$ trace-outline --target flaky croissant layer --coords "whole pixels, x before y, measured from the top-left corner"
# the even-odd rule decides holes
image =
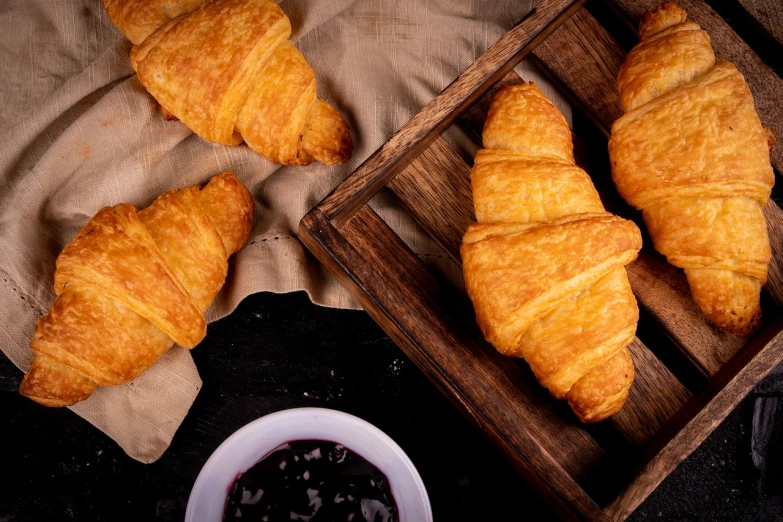
[[[178,119],[207,141],[236,146],[244,140],[251,149],[275,162],[290,165],[308,165],[314,160],[330,165],[343,163],[349,159],[353,148],[349,126],[339,112],[326,102],[317,98],[315,74],[306,59],[288,39],[291,33],[290,21],[274,0],[103,0],[111,21],[136,45],[131,52],[131,63],[141,83],[160,104],[167,119]]]
[[[253,214],[253,201],[248,191],[230,171],[214,177],[202,188],[195,186],[163,194],[144,210],[138,212],[132,205],[120,204],[100,210],[58,256],[55,274],[55,301],[45,316],[37,323],[31,344],[35,358],[20,387],[20,393],[46,406],[67,406],[86,399],[100,386],[115,385],[130,381],[145,371],[175,343],[190,349],[202,340],[206,332],[204,313],[223,285],[228,269],[227,259],[245,244],[250,234]]]
[[[635,259],[641,246],[640,232],[633,223],[607,213],[588,175],[575,165],[570,130],[560,111],[531,83],[501,89],[493,96],[483,133],[484,148],[477,153],[471,175],[476,221],[466,231],[461,249],[466,289],[474,304],[477,320],[486,338],[503,354],[526,359],[539,382],[558,398],[567,399],[578,418],[584,422],[597,422],[621,410],[635,376],[628,345],[634,338],[639,311],[623,267]]]
[[[762,126],[754,107],[752,95],[741,73],[730,62],[716,61],[708,35],[694,22],[686,21],[686,12],[673,3],[666,3],[644,15],[639,31],[641,41],[630,52],[617,75],[621,101],[626,114],[614,123],[609,146],[613,178],[622,197],[641,211],[656,249],[667,257],[669,263],[684,268],[695,302],[714,324],[737,335],[747,336],[757,327],[761,316],[760,291],[766,281],[771,252],[763,210],[775,181],[769,157],[769,131]]]

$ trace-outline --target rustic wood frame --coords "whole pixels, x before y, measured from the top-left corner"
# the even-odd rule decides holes
[[[528,55],[607,138],[612,122],[621,115],[614,78],[626,51],[583,4],[586,0],[545,0],[416,115],[301,220],[299,238],[445,395],[498,446],[536,491],[542,495],[565,520],[624,520],[718,425],[759,380],[783,360],[783,317],[776,304],[783,302],[783,212],[772,200],[766,208],[774,257],[766,290],[765,325],[748,343],[711,327],[691,300],[683,275],[647,247],[627,272],[644,313],[684,357],[685,364],[703,380],[688,384],[661,347],[651,350],[637,337],[630,347],[638,376],[623,412],[599,426],[581,426],[566,408],[540,388],[525,365],[501,356],[485,342],[476,325],[469,300],[427,267],[366,203],[386,186],[458,263],[460,237],[473,217],[468,166],[439,135],[453,123],[480,132],[489,92],[496,84],[519,82],[512,68]],[[692,18],[711,34],[718,58],[732,59],[745,75],[754,93],[762,120],[783,138],[783,83],[709,6],[694,0],[679,0]],[[628,33],[628,17],[635,18],[658,1],[619,0],[601,11]],[[574,136],[578,160],[594,178],[609,179],[606,166],[594,168],[578,136]],[[639,220],[610,188],[599,188],[611,211]],[[779,173],[783,164],[783,146],[772,151],[773,164]]]

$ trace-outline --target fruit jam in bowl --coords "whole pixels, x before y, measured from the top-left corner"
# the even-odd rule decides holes
[[[273,413],[250,423],[229,437],[213,454],[202,469],[191,492],[185,518],[186,522],[252,521],[270,522],[297,520],[312,522],[343,520],[357,522],[432,522],[432,515],[425,487],[413,464],[398,445],[383,432],[361,419],[339,411],[317,408],[300,408]]]

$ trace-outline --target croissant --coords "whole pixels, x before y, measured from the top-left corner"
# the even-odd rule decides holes
[[[624,267],[636,258],[642,242],[638,228],[631,222],[607,213],[588,175],[575,165],[570,130],[560,111],[531,83],[502,88],[492,98],[483,133],[484,147],[477,155],[470,175],[477,222],[469,226],[460,249],[467,292],[473,302],[478,323],[486,339],[505,355],[525,358],[539,382],[558,398],[566,398],[577,417],[583,422],[597,422],[617,413],[623,406],[634,378],[634,368],[627,345],[634,339],[639,312]]]
[[[138,211],[130,204],[120,204],[100,210],[65,248],[57,258],[54,285],[56,299],[46,315],[37,322],[30,348],[36,356],[20,387],[21,394],[47,406],[67,406],[86,399],[100,386],[116,385],[130,381],[145,371],[175,343],[190,349],[202,340],[206,332],[205,311],[223,285],[228,269],[227,258],[244,245],[250,234],[254,203],[248,191],[230,171],[212,178],[204,188],[194,186],[163,194],[144,210]]]
[[[131,52],[131,64],[145,88],[161,105],[164,115],[180,120],[198,135],[209,141],[229,145],[238,145],[244,140],[252,150],[275,162],[290,165],[309,165],[314,159],[329,165],[344,163],[351,157],[352,144],[349,126],[336,109],[316,96],[315,72],[289,39],[291,28],[289,20],[274,0],[104,0],[104,6],[112,22],[136,45]]]
[[[631,51],[620,69],[618,80],[622,109],[627,113],[614,123],[609,146],[613,178],[622,197],[641,211],[656,249],[672,264],[684,269],[695,302],[715,325],[739,336],[748,336],[760,323],[760,291],[766,281],[771,252],[763,210],[775,181],[769,155],[771,134],[762,126],[743,75],[730,62],[716,61],[708,35],[694,22],[686,21],[686,12],[674,4],[666,3],[644,15],[639,28],[640,42]]]

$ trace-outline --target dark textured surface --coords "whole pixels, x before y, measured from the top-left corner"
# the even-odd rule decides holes
[[[6,358],[0,358],[0,405],[5,423],[0,433],[0,467],[5,477],[0,495],[0,521],[79,520],[182,520],[189,491],[200,469],[213,450],[236,429],[261,415],[289,407],[318,406],[342,410],[362,417],[385,431],[403,447],[419,470],[428,489],[437,521],[547,520],[555,517],[503,460],[418,371],[365,313],[315,307],[302,293],[286,295],[260,294],[247,298],[233,315],[210,326],[207,339],[192,352],[205,385],[167,453],[155,464],[144,465],[130,459],[112,441],[68,410],[47,409],[17,395],[21,374]],[[632,516],[629,520],[738,521],[783,521],[783,493],[774,481],[762,488],[751,458],[751,425],[755,397],[747,398],[689,459],[684,462]],[[770,444],[780,447],[783,435],[778,430]]]

